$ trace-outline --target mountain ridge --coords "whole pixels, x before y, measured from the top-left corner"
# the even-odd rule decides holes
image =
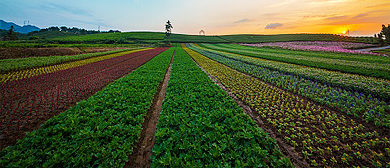
[[[0,29],[5,30],[9,30],[11,26],[13,26],[15,30],[15,32],[26,34],[33,31],[39,31],[40,29],[39,27],[31,25],[27,25],[21,26],[16,24],[12,22],[7,22],[3,20],[0,19]]]

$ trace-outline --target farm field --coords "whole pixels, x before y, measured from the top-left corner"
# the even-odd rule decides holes
[[[53,48],[4,48],[0,49],[0,59],[20,58],[33,57],[57,56],[72,55],[77,55],[90,53],[94,53],[112,51],[123,49],[128,49],[130,48],[120,47],[111,47],[113,48],[105,47],[72,47],[74,48],[67,47],[69,48],[63,47],[57,47]]]
[[[123,167],[129,154],[133,149],[142,129],[142,125],[147,111],[169,65],[174,49],[168,49],[128,75],[110,84],[105,88],[86,100],[80,102],[75,106],[57,116],[50,119],[38,129],[30,133],[14,146],[6,148],[0,152],[0,165],[13,167],[42,166],[49,166],[94,167],[98,166],[109,167]],[[32,144],[32,148],[25,148]]]
[[[276,144],[275,140],[271,138],[260,129],[251,118],[247,116],[239,106],[200,69],[182,48],[178,48],[175,55],[166,95],[157,127],[156,140],[153,150],[152,163],[151,167],[255,167],[261,165],[275,167],[292,167],[291,162],[282,155]]]
[[[39,57],[34,57],[14,59],[6,59],[0,60],[0,66],[1,64],[0,72],[5,73],[11,73],[11,74],[23,72],[23,70],[30,70],[34,68],[46,68],[47,70],[47,66],[57,66],[61,64],[65,64],[69,62],[76,61],[88,62],[95,61],[95,62],[100,60],[117,56],[123,55],[127,52],[128,53],[134,52],[137,48],[134,48],[130,49],[126,49],[111,51],[95,53],[83,54],[71,56],[61,56]],[[94,59],[85,60],[83,60],[88,58],[92,58]]]
[[[54,37],[38,40],[27,40],[5,41],[0,41],[0,48],[35,48],[39,47],[43,48],[64,47],[134,47],[146,45],[149,46],[158,46],[165,42],[180,43],[253,43],[274,42],[297,41],[333,41],[356,42],[361,43],[376,44],[378,43],[377,39],[370,37],[351,37],[327,34],[290,34],[268,35],[208,35],[204,36],[180,34],[173,33],[167,38],[163,32],[125,32],[123,33],[110,33],[94,34]]]
[[[108,84],[130,72],[146,62],[166,49],[167,48],[155,48],[157,49],[144,50],[113,57],[107,59],[93,60],[97,58],[91,58],[92,62],[85,60],[83,64],[78,64],[75,61],[76,66],[65,68],[59,68],[52,71],[46,72],[40,74],[35,71],[29,71],[28,78],[22,78],[25,75],[17,76],[15,80],[10,80],[2,81],[1,85],[2,95],[1,99],[2,105],[1,110],[1,120],[2,148],[6,145],[14,143],[16,139],[23,137],[24,132],[33,130],[46,120],[64,110],[75,103],[88,97],[101,89]]]
[[[387,150],[389,146],[388,135],[387,129],[371,125],[338,112],[315,103],[302,97],[292,94],[258,79],[238,72],[189,49],[186,49],[191,56],[206,70],[239,98],[252,108],[265,123],[264,125],[275,133],[276,137],[292,146],[307,163],[314,167],[321,166],[341,167],[358,166],[379,166],[386,165],[390,156]]]
[[[333,35],[309,34],[200,36],[180,34],[172,34],[168,38],[162,33],[140,32],[96,34],[55,38],[43,43],[31,41],[31,45],[65,45],[106,45],[103,49],[114,47],[118,50],[75,55],[41,56],[0,60],[1,103],[0,114],[0,167],[135,167],[214,167],[390,167],[390,161],[390,58],[377,53],[352,52],[356,48],[372,47],[370,39],[346,37]],[[135,42],[141,44],[98,44],[107,40]],[[314,47],[300,48],[296,46],[292,48],[284,47],[298,44]],[[164,47],[155,47],[165,42],[170,41],[172,45]],[[333,50],[323,49],[329,46],[338,48]],[[124,49],[117,46],[128,45]],[[162,111],[155,114],[156,109]]]
[[[206,45],[206,46],[223,51],[231,52],[236,54],[240,54],[266,59],[278,61],[313,67],[344,72],[348,73],[359,74],[367,76],[371,76],[381,78],[390,79],[390,75],[389,68],[390,58],[386,57],[378,57],[370,55],[366,55],[352,60],[351,57],[358,55],[350,55],[347,57],[338,53],[334,54],[331,53],[327,54],[310,54],[313,52],[310,51],[303,55],[301,50],[300,54],[290,50],[281,50],[278,52],[277,50],[273,49],[256,48],[244,46],[235,46],[231,48],[221,45],[217,45]]]
[[[200,48],[192,47],[192,48],[208,57],[218,61],[238,70],[249,74],[287,90],[312,99],[319,103],[332,107],[337,108],[341,111],[354,116],[362,118],[368,122],[373,122],[377,125],[381,125],[389,127],[389,113],[390,109],[388,95],[390,86],[388,80],[384,79],[379,79],[349,74],[336,73],[331,71],[324,71],[320,69],[312,69],[304,67],[291,65],[278,62],[261,60],[254,58],[231,54],[212,52],[209,50],[203,50]],[[374,83],[370,86],[369,82]]]

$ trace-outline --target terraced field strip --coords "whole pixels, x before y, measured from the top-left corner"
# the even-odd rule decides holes
[[[372,122],[379,126],[384,126],[390,129],[390,103],[384,98],[390,90],[390,84],[386,84],[387,80],[383,81],[383,87],[378,86],[374,89],[369,89],[369,86],[365,92],[358,92],[353,89],[349,89],[347,85],[341,87],[334,84],[336,82],[321,82],[326,81],[331,77],[325,77],[321,80],[321,75],[317,74],[320,80],[314,80],[307,76],[314,76],[315,73],[310,74],[310,69],[306,69],[306,67],[294,67],[298,65],[294,65],[248,57],[240,55],[206,49],[193,45],[189,45],[190,48],[210,58],[226,65],[241,72],[254,76],[286,90],[311,99],[317,102],[353,116],[357,118],[362,118],[368,122]],[[363,81],[354,83],[362,88],[368,85]],[[333,77],[334,75],[337,79],[338,75],[324,72],[322,74]],[[341,82],[350,80],[350,79],[338,77],[341,81]],[[378,90],[384,90],[383,94],[376,94]],[[365,81],[370,83],[370,80]]]
[[[38,76],[10,82],[0,85],[2,94],[0,101],[2,105],[0,108],[0,142],[2,148],[14,143],[18,139],[24,136],[26,132],[36,129],[43,122],[55,115],[65,110],[72,105],[79,101],[87,98],[101,89],[108,84],[132,71],[167,49],[168,48],[158,48],[154,49],[141,51],[89,64]]]
[[[229,48],[228,45],[220,45],[204,44],[203,46],[213,49],[239,54],[260,58],[277,61],[312,67],[349,73],[386,79],[390,80],[390,58],[378,56],[374,56],[362,55],[363,58],[351,59],[351,57],[360,57],[360,54],[345,54],[345,56],[339,56],[342,54],[337,54],[322,52],[306,51],[307,54],[303,55],[299,53],[305,53],[303,50],[296,54],[294,50],[276,49],[269,49],[257,48],[245,46],[234,46],[234,48]],[[340,59],[334,59],[335,54]],[[315,53],[312,55],[307,53]],[[317,53],[321,53],[321,55],[315,54]]]
[[[201,70],[184,51],[181,47],[176,51],[167,90],[167,94],[162,106],[162,111],[157,126],[156,139],[153,151],[151,167],[259,167],[263,166],[280,167],[292,167],[291,162],[282,155],[274,139],[270,137],[259,128],[251,118],[247,116],[239,106]]]
[[[91,58],[77,61],[64,63],[55,65],[48,66],[29,69],[25,70],[10,72],[4,74],[0,74],[0,83],[4,83],[16,80],[38,76],[43,74],[52,73],[58,71],[77,67],[109,59],[137,52],[148,50],[152,49],[150,48],[147,48],[143,49],[139,49],[135,50],[127,51],[101,56]]]
[[[377,167],[390,166],[390,141],[388,138],[389,129],[381,129],[373,126],[361,120],[352,118],[326,108],[311,101],[290,93],[268,84],[256,78],[241,73],[208,58],[192,50],[184,48],[194,59],[194,60],[240,99],[252,108],[258,115],[267,127],[275,133],[277,138],[294,147],[296,151],[299,151],[299,156],[314,167],[322,167],[326,166],[337,167],[349,167],[356,166]]]
[[[86,100],[80,102],[75,106],[45,122],[40,128],[28,134],[14,145],[4,149],[0,153],[0,167],[123,167],[128,160],[128,155],[132,153],[139,138],[141,132],[145,117],[152,104],[153,98],[156,94],[159,86],[163,79],[169,65],[174,49],[172,48],[162,53],[124,77],[117,80],[112,83]],[[165,49],[155,49],[155,51],[160,51]]]

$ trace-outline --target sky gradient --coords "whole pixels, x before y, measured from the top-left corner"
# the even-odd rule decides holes
[[[114,29],[124,31],[164,31],[164,24],[169,18],[174,28],[172,33],[198,34],[200,30],[204,30],[207,35],[236,34],[274,34],[297,33],[325,33],[340,34],[349,29],[352,35],[372,35],[381,31],[381,24],[390,24],[390,0],[244,0],[240,1],[234,0],[162,0],[69,0],[65,1],[53,0],[1,0],[0,5],[0,19],[22,25],[26,21],[41,28],[52,26],[58,26],[77,27],[92,30],[97,30],[99,25],[102,30]]]

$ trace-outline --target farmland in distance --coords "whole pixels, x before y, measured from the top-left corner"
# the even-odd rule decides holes
[[[174,34],[167,36],[162,32],[117,32],[84,35],[56,37],[34,40],[0,41],[0,93],[0,167],[195,167],[390,167],[390,59],[385,51],[361,52],[357,49],[376,47],[378,43],[377,38],[363,37],[352,37],[328,34],[233,35],[205,36]]]

